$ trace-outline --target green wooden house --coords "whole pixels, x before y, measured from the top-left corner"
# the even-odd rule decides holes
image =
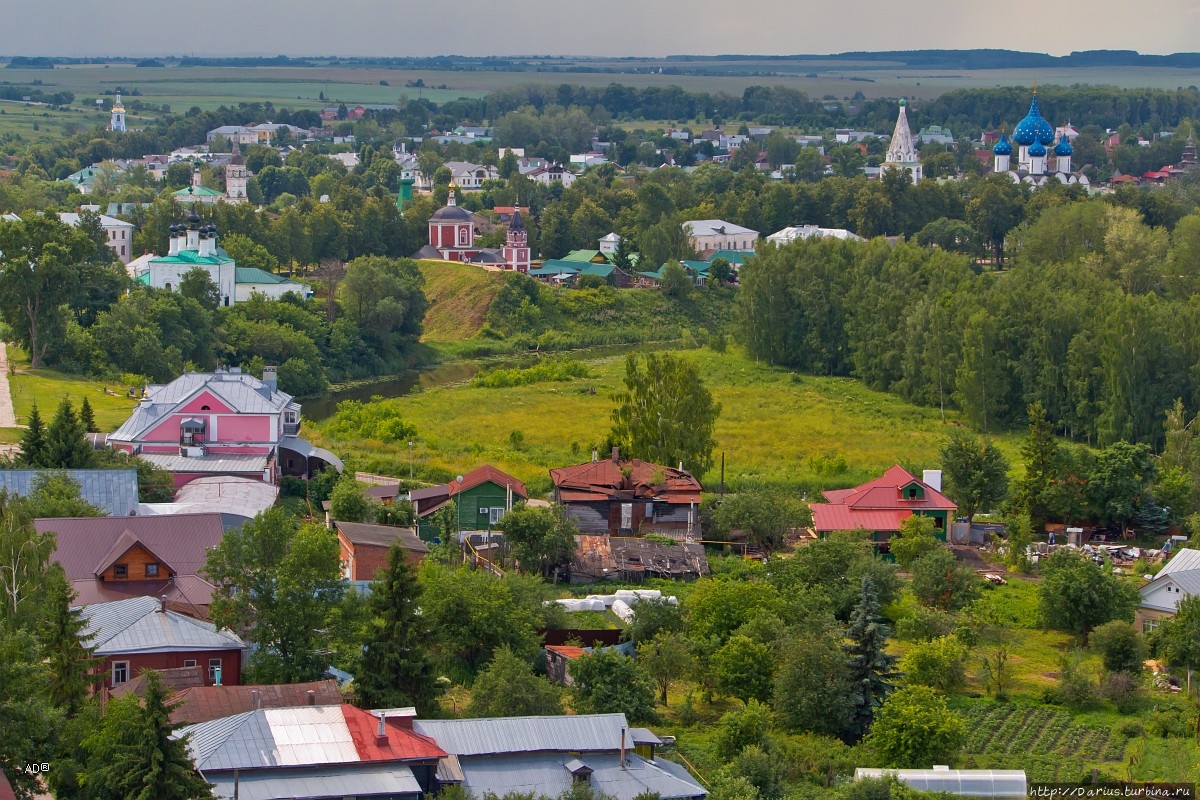
[[[483,465],[443,485],[413,491],[410,495],[418,521],[418,534],[423,540],[433,542],[441,536],[441,531],[435,521],[436,513],[450,504],[454,503],[456,532],[485,531],[494,529],[502,516],[515,504],[528,499],[525,485],[518,479],[490,465]]]

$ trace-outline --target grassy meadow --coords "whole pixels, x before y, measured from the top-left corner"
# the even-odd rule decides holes
[[[113,431],[126,420],[135,402],[126,396],[129,387],[114,383],[97,381],[49,369],[30,370],[27,355],[14,345],[8,344],[8,354],[10,366],[9,385],[18,424],[24,424],[35,403],[44,421],[48,421],[63,398],[69,398],[76,410],[85,396],[93,409],[97,424],[101,431]],[[19,434],[9,429],[0,429],[0,441],[19,438]]]
[[[953,420],[943,423],[937,409],[920,408],[883,393],[871,391],[851,379],[810,377],[755,363],[734,350],[723,353],[702,349],[678,352],[680,356],[694,363],[723,409],[715,429],[717,463],[724,453],[728,486],[783,485],[804,489],[851,484],[866,480],[896,462],[916,466],[933,463]],[[431,480],[445,480],[482,463],[491,463],[527,482],[535,493],[549,490],[548,468],[585,460],[604,440],[610,427],[611,395],[623,385],[624,357],[612,356],[586,361],[591,377],[568,381],[499,388],[464,385],[446,386],[384,401],[389,411],[417,429],[415,456],[418,471]],[[325,433],[327,422],[310,432],[320,444],[348,457],[356,470],[385,472],[408,468],[408,442],[369,440],[337,441]],[[999,443],[1011,460],[1018,459],[1019,435],[1002,436]],[[716,469],[705,478],[710,486],[720,480]]]
[[[477,334],[482,327],[489,307],[500,288],[503,280],[500,274],[482,270],[476,266],[445,262],[421,261],[420,265],[425,281],[424,289],[429,305],[424,318],[422,340],[443,342],[465,340]]]

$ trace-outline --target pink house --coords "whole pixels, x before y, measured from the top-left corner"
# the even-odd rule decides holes
[[[282,474],[307,478],[330,465],[341,472],[344,464],[330,452],[314,446],[299,437],[301,409],[291,396],[278,390],[275,367],[267,367],[262,381],[235,368],[208,373],[187,373],[168,384],[148,387],[130,417],[107,439],[110,446],[132,453],[174,474],[177,488],[199,477],[217,475],[246,476],[274,484]]]

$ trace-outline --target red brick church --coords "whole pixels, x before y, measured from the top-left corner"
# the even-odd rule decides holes
[[[496,265],[504,269],[526,272],[530,269],[530,253],[527,233],[519,209],[515,210],[510,221],[505,246],[499,250],[479,247],[474,244],[475,232],[471,211],[456,205],[455,186],[451,185],[446,206],[435,212],[429,220],[429,244],[421,248],[413,257],[419,258]]]

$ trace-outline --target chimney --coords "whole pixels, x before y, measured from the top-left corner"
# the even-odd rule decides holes
[[[250,696],[251,694],[252,709],[256,710],[260,708],[260,694],[258,689],[251,689]]]
[[[942,470],[924,470],[922,479],[925,484],[936,491],[942,491]]]
[[[198,166],[194,170],[192,180],[192,186],[198,188],[202,186],[201,172]]]
[[[386,715],[380,713],[376,734],[376,746],[381,747],[388,746],[389,742],[386,727]]]
[[[160,605],[158,611],[161,613],[165,613],[167,610],[167,596],[163,594],[160,598]]]
[[[312,706],[316,704],[316,694],[315,690],[307,690],[306,697],[307,705]]]
[[[262,379],[264,384],[272,391],[277,391],[278,385],[277,375],[278,371],[277,366],[264,366]]]
[[[611,452],[611,458],[614,463],[619,463],[620,458],[619,455],[619,449],[617,446],[613,446]]]
[[[619,765],[621,769],[625,769],[626,763],[626,731],[625,727],[621,727],[621,733],[620,750]]]
[[[592,457],[592,462],[598,462],[598,450],[595,448],[593,448]]]

